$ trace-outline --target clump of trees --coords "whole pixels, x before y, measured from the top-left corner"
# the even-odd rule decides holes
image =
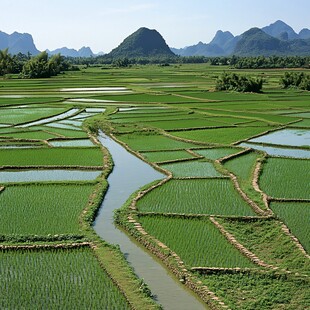
[[[38,55],[32,58],[24,64],[21,74],[22,78],[47,78],[52,76],[56,76],[58,74],[62,71],[65,71],[68,67],[64,60],[64,57],[59,54],[54,55],[49,58],[47,52],[43,51]]]
[[[221,76],[217,78],[216,83],[216,90],[219,91],[227,90],[231,91],[244,92],[251,92],[260,93],[262,90],[262,88],[264,81],[262,78],[254,78],[243,75],[238,75],[234,73],[228,73],[224,72]]]
[[[34,57],[30,57],[30,55],[24,55],[20,53],[16,55],[9,54],[8,49],[0,50],[0,76],[8,74],[19,74],[23,78],[47,78],[59,74],[60,72],[69,70],[70,66],[63,56],[59,54],[49,57],[46,51],[40,53]]]
[[[302,72],[285,72],[284,76],[280,79],[280,85],[284,88],[288,88],[293,87],[298,88],[304,90],[310,91],[310,75]]]
[[[6,50],[0,50],[0,76],[11,73],[20,73],[22,70],[24,63],[30,59],[28,56],[21,53],[14,55],[9,54],[8,49],[4,49]]]

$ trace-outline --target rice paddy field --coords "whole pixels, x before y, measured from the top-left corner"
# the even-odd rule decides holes
[[[78,218],[87,203],[93,188],[93,184],[71,184],[73,185],[39,184],[41,185],[17,186],[7,186],[0,196],[1,212],[1,225],[0,234],[5,235],[12,235],[16,234],[21,235],[76,234],[81,232],[79,228]]]
[[[103,161],[101,152],[99,148],[88,148],[80,147],[82,148],[72,147],[58,147],[48,148],[30,148],[20,149],[16,148],[12,149],[8,148],[4,148],[0,150],[1,157],[0,162],[1,166],[103,166]]]
[[[212,179],[206,178],[208,179],[184,179],[172,180],[153,190],[147,194],[137,202],[137,207],[139,211],[159,212],[168,213],[176,213],[220,215],[251,216],[255,214],[250,207],[238,194],[234,189],[230,179],[220,179],[216,178]]]
[[[301,199],[310,199],[310,160],[286,159],[272,158],[268,158],[267,163],[266,163],[262,174],[260,178],[260,184],[262,189],[269,195],[273,197],[279,198],[294,199],[294,198]],[[300,182],[300,180],[304,180],[307,182]]]
[[[223,175],[217,171],[216,170],[213,164],[209,162],[198,160],[194,160],[196,161],[190,161],[178,163],[173,163],[169,164],[161,165],[161,167],[172,172],[172,173],[175,178],[194,177],[192,178],[199,177],[203,178],[212,177],[220,177]]]
[[[295,236],[297,236],[304,248],[309,252],[310,250],[310,240],[309,221],[309,217],[308,215],[310,204],[309,202],[272,202],[271,207],[277,216],[288,226]]]
[[[45,308],[140,309],[155,309],[159,306],[149,297],[116,248],[108,246],[95,235],[91,225],[106,188],[106,179],[111,165],[105,151],[89,137],[99,129],[117,139],[124,147],[155,167],[172,173],[165,182],[145,186],[142,193],[134,194],[119,212],[119,224],[146,246],[152,237],[161,244],[154,253],[173,261],[177,256],[185,264],[180,268],[177,262],[171,264],[178,270],[177,281],[193,281],[197,287],[211,290],[222,304],[212,299],[208,301],[214,309],[224,309],[223,304],[232,309],[310,309],[309,273],[309,205],[309,159],[299,155],[310,150],[309,134],[310,92],[293,89],[281,89],[278,83],[284,70],[242,70],[242,74],[264,78],[263,92],[259,94],[214,91],[216,78],[224,71],[240,73],[237,69],[219,66],[183,64],[166,66],[149,65],[118,68],[108,66],[83,68],[76,72],[69,72],[47,80],[21,80],[14,76],[7,79],[0,78],[0,173],[0,233],[0,278],[2,290],[0,308],[9,309]],[[30,169],[40,171],[72,170],[76,172],[103,172],[89,179],[48,181],[6,180],[11,172],[24,172]],[[256,177],[253,172],[259,162],[261,167]],[[193,267],[201,267],[202,271],[192,270]],[[45,249],[34,249],[38,244]]]
[[[51,309],[64,308],[71,309],[75,308],[84,309],[130,309],[129,304],[109,277],[101,268],[98,261],[89,248],[81,248],[79,249],[25,250],[11,251],[0,251],[1,263],[0,279],[2,290],[0,301],[0,307],[4,309],[27,309],[34,308]],[[87,269],[85,264],[87,261]]]
[[[169,151],[165,151],[145,152],[141,152],[142,155],[147,161],[160,163],[161,162],[166,162],[180,160],[189,159],[193,159],[196,157],[191,154],[185,150],[175,150],[177,151],[171,150],[167,150]]]
[[[160,216],[155,217],[149,216],[140,217],[139,220],[145,229],[152,235],[154,235],[171,249],[182,257],[186,265],[194,266],[217,267],[225,267],[229,268],[238,267],[254,267],[251,261],[246,258],[231,245],[227,241],[224,237],[214,226],[209,220],[193,219],[172,218]],[[227,255],[222,255],[224,251]]]

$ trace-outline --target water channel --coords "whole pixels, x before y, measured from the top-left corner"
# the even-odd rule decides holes
[[[112,244],[118,244],[121,250],[139,278],[143,278],[150,288],[155,297],[157,302],[162,305],[165,309],[176,309],[180,310],[184,309],[206,309],[207,307],[201,302],[164,268],[158,260],[152,256],[143,248],[130,238],[123,232],[114,226],[113,220],[114,210],[120,208],[132,193],[136,191],[143,186],[155,180],[166,177],[141,160],[134,156],[113,140],[100,132],[99,140],[109,151],[112,156],[114,163],[114,169],[108,178],[109,188],[102,203],[99,213],[94,223],[94,229],[101,238]]]

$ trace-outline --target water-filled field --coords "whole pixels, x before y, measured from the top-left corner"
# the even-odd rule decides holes
[[[192,282],[203,292],[207,287],[231,309],[287,309],[289,304],[300,310],[310,307],[309,302],[304,296],[310,295],[305,274],[309,275],[309,168],[309,92],[292,89],[281,89],[278,82],[283,74],[282,70],[244,70],[245,74],[266,79],[262,93],[215,92],[215,79],[224,71],[234,71],[228,67],[184,64],[172,66],[135,66],[127,68],[103,67],[89,67],[46,80],[21,80],[14,76],[0,81],[0,246],[16,247],[37,245],[52,246],[52,250],[35,251],[15,248],[1,253],[4,269],[0,268],[5,273],[7,262],[13,259],[16,276],[23,280],[17,286],[16,279],[5,274],[3,278],[13,288],[5,291],[0,300],[3,308],[27,307],[30,299],[26,296],[16,301],[16,290],[24,291],[22,284],[39,293],[35,305],[48,307],[49,294],[42,279],[55,284],[54,291],[62,290],[70,293],[56,301],[63,307],[74,308],[84,305],[102,308],[128,308],[125,296],[135,309],[155,309],[157,304],[144,294],[149,290],[141,280],[137,280],[117,248],[107,246],[93,231],[92,224],[107,187],[106,179],[113,165],[109,153],[94,141],[99,129],[110,135],[136,156],[166,173],[169,181],[144,186],[142,192],[134,193],[117,216],[118,223],[177,272],[176,282]],[[91,247],[86,249],[56,250],[57,247],[83,241],[90,243]],[[24,280],[29,266],[24,262],[25,258],[39,268],[42,275],[33,274]],[[140,169],[126,161],[135,178],[142,178]],[[75,265],[74,276],[53,278],[70,270],[70,265]],[[106,283],[107,274],[102,269],[106,269],[118,287]],[[95,302],[89,300],[89,289],[97,295]],[[84,265],[95,271],[85,274]],[[69,265],[63,262],[63,258],[71,256]],[[99,256],[100,265],[94,258],[94,253]],[[191,267],[206,268],[194,272]],[[220,306],[213,298],[213,306]],[[88,289],[83,283],[91,283]],[[184,263],[179,265],[177,257]]]

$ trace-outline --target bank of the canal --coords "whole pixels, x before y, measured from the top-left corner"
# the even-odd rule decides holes
[[[166,176],[160,173],[150,166],[130,153],[124,148],[113,140],[105,135],[101,133],[98,138],[101,144],[109,150],[114,162],[114,168],[108,178],[109,188],[106,194],[94,223],[94,228],[97,234],[103,239],[109,243],[119,245],[121,250],[139,278],[143,278],[150,288],[155,297],[157,302],[162,305],[165,309],[194,309],[192,310],[208,308],[190,292],[164,268],[162,264],[144,249],[115,226],[113,220],[114,210],[119,208],[124,204],[131,194],[143,186],[155,180],[163,179]]]

